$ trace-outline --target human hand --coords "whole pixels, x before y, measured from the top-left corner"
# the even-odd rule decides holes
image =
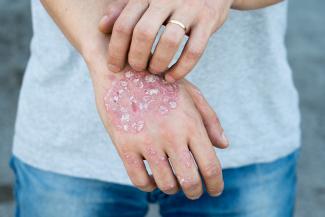
[[[106,7],[111,1],[81,1],[74,0],[68,1],[60,0],[56,1],[42,0],[44,6],[67,38],[71,43],[80,53],[84,59],[89,69],[95,95],[97,108],[102,119],[115,144],[120,144],[117,149],[121,154],[123,150],[129,150],[137,156],[141,156],[140,153],[146,154],[139,148],[139,152],[134,152],[134,147],[148,147],[143,145],[149,144],[161,154],[167,153],[167,148],[162,150],[160,145],[165,143],[169,151],[176,150],[169,156],[175,164],[175,171],[187,195],[192,198],[199,196],[202,189],[201,181],[198,177],[198,169],[193,169],[193,165],[198,166],[205,180],[208,192],[214,195],[221,191],[223,184],[221,176],[221,170],[210,142],[207,136],[202,120],[211,125],[211,129],[222,129],[216,117],[205,101],[203,97],[193,90],[197,94],[196,98],[198,103],[194,104],[190,97],[189,84],[186,88],[185,82],[177,82],[177,87],[174,91],[174,95],[177,108],[173,108],[174,103],[165,105],[172,106],[168,114],[156,117],[157,111],[153,112],[148,112],[148,118],[143,111],[140,116],[144,121],[143,129],[137,134],[130,134],[120,130],[112,118],[121,117],[109,110],[110,106],[106,107],[106,103],[105,96],[110,96],[110,90],[114,89],[114,80],[118,81],[124,76],[124,72],[112,76],[106,65],[108,38],[97,30],[97,24]],[[138,181],[137,184],[148,190],[152,189],[155,185],[154,180],[148,176],[143,166],[143,162],[141,158],[138,169],[144,175],[144,179],[137,179],[139,174],[130,175],[131,179]],[[124,142],[130,141],[134,144],[128,149],[124,149],[129,143],[123,146]],[[144,144],[136,140],[138,139],[144,139],[147,134],[150,140],[146,140]],[[164,161],[167,169],[161,171],[170,171],[168,161]],[[163,176],[175,182],[176,178],[173,176]],[[176,190],[170,187],[162,187],[166,191],[170,188],[170,193]],[[131,156],[131,165],[137,167],[137,161],[133,161]],[[121,155],[127,165],[126,159],[130,159],[130,158]],[[166,89],[169,90],[160,78],[160,85],[165,85]],[[155,156],[154,152],[148,151],[150,156]],[[182,166],[186,166],[185,173],[182,172]],[[221,130],[217,131],[216,135],[221,135]],[[138,90],[133,93],[145,93]],[[163,97],[157,97],[160,99],[165,103]],[[181,158],[173,157],[175,153]],[[166,137],[159,139],[167,133]],[[156,91],[150,91],[151,93],[155,94]],[[154,177],[158,173],[154,171]],[[198,116],[200,111],[202,117]],[[178,153],[184,151],[183,155]],[[134,141],[131,137],[137,138]],[[66,10],[61,10],[63,6]],[[158,158],[152,157],[153,160]],[[127,120],[124,116],[123,120]],[[193,131],[192,135],[189,131]],[[189,153],[193,153],[194,157]],[[205,154],[204,159],[201,158]],[[161,185],[159,181],[158,186]]]
[[[216,195],[220,193],[223,187],[221,168],[200,116],[185,88],[181,82],[172,85],[164,83],[164,80],[147,72],[137,72],[127,69],[122,73],[108,79],[112,82],[111,88],[104,93],[105,111],[100,112],[106,126],[115,145],[123,161],[130,178],[136,187],[146,191],[152,190],[156,183],[161,190],[168,194],[174,194],[178,189],[178,182],[187,196],[192,199],[198,198],[202,193],[202,186],[199,171],[204,179],[209,193]],[[143,163],[143,159],[147,160],[154,177],[154,182],[146,171]]]
[[[126,67],[123,72],[114,74],[109,71],[106,66],[105,52],[98,50],[92,58],[85,60],[90,70],[93,83],[98,111],[124,164],[130,178],[134,185],[144,191],[151,191],[157,186],[167,194],[173,194],[181,187],[188,198],[194,199],[202,195],[202,183],[200,173],[203,178],[208,192],[212,195],[217,195],[223,190],[223,184],[221,168],[214,149],[209,138],[201,116],[191,98],[186,81],[180,81],[173,84],[168,84],[160,77],[144,72],[134,72],[130,67]],[[143,163],[144,159],[148,161],[153,177],[149,176]],[[202,96],[200,106],[207,106]]]
[[[109,7],[105,17],[102,19],[101,26],[105,26],[108,21],[112,19],[113,14],[115,25],[111,30],[112,35],[108,51],[108,59],[109,67],[113,72],[117,72],[123,68],[127,60],[131,67],[140,71],[148,68],[150,72],[158,74],[166,71],[180,44],[185,34],[189,35],[189,40],[184,48],[180,57],[176,63],[165,74],[165,79],[170,82],[183,78],[195,66],[205,49],[210,36],[224,23],[233,0],[172,0],[168,1],[156,0],[136,1],[138,0],[122,0],[112,3]],[[154,52],[151,58],[151,49],[156,36],[162,24],[166,24],[166,28],[160,39]],[[178,25],[173,23],[168,23],[168,20],[175,20],[179,21],[185,25],[186,31]],[[119,10],[121,14],[116,16]],[[114,52],[119,49],[119,52]]]
[[[214,110],[211,108],[198,88],[187,80],[183,79],[182,83],[187,90],[193,101],[201,115],[202,119],[207,131],[212,144],[218,148],[225,148],[229,145],[223,129],[219,120]],[[117,19],[125,6],[128,0],[119,0],[109,4],[106,10],[107,15],[99,24],[99,29],[103,34],[109,35],[112,31],[114,23]]]

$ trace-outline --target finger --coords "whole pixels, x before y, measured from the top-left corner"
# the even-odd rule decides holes
[[[129,177],[131,181],[135,186],[141,190],[146,192],[150,192],[154,190],[156,186],[154,179],[149,175],[144,164],[143,159],[140,154],[136,153],[126,152],[120,154]]]
[[[190,145],[189,146],[192,153],[199,168],[199,170],[204,180],[207,191],[210,195],[215,196],[220,195],[223,190],[224,185],[222,176],[222,172],[220,164],[213,147],[207,135],[203,126],[201,128],[201,132],[198,130],[197,132],[198,134],[191,137]]]
[[[153,55],[151,59],[150,60],[149,71],[156,74],[160,73],[166,70],[171,62],[179,47],[185,34],[185,31],[179,26],[175,24],[169,23],[166,27],[164,32],[159,40]]]
[[[226,136],[224,132],[224,130],[216,113],[211,107],[203,95],[197,87],[191,83],[185,80],[183,80],[185,84],[186,89],[190,95],[195,105],[201,116],[204,125],[210,139],[212,143],[215,147],[222,148],[227,148],[229,145],[229,141]]]
[[[166,81],[171,82],[173,82],[182,78],[192,70],[202,55],[205,49],[208,42],[208,40],[210,36],[210,32],[207,27],[206,29],[205,26],[207,26],[201,23],[201,25],[196,25],[192,27],[190,35],[188,40],[183,50],[181,55],[178,60],[170,69],[165,76]]]
[[[111,40],[109,44],[108,53],[108,65],[109,69],[113,72],[118,72],[123,69],[125,64],[127,55],[131,40],[133,30],[136,24],[146,9],[148,5],[135,1],[130,1],[125,7],[116,21],[114,25]]]
[[[190,4],[186,4],[178,10],[177,9],[169,19],[170,20],[175,20],[183,24],[184,27],[179,25],[175,23],[169,23],[167,21],[165,30],[161,37],[155,50],[153,57],[150,61],[150,65],[149,70],[153,73],[160,73],[167,70],[170,63],[178,50],[183,38],[185,34],[189,33],[191,26],[195,20],[197,14],[199,10],[196,9],[201,8],[203,1],[195,1]]]
[[[203,191],[201,179],[199,173],[192,155],[187,146],[179,145],[183,143],[178,143],[170,150],[166,150],[173,169],[175,173],[179,183],[183,190],[186,196],[190,199],[197,199],[202,195]]]
[[[102,33],[107,34],[111,34],[112,32],[113,26],[115,22],[119,16],[125,6],[127,2],[128,1],[113,1],[106,10],[104,15],[102,19],[100,20],[99,25],[99,29]]]
[[[146,160],[147,160],[156,183],[159,189],[167,194],[175,194],[178,190],[178,186],[176,178],[173,173],[172,169],[169,163],[168,159],[166,155],[162,150],[160,151],[156,148],[152,146],[146,146],[144,153],[144,156]]]
[[[132,68],[139,71],[146,69],[153,44],[161,26],[164,21],[168,17],[170,12],[169,8],[165,7],[159,7],[150,5],[146,12],[143,15],[139,21],[136,25],[132,36],[132,40],[128,57],[128,61]]]
[[[175,55],[184,37],[184,35],[190,31],[191,24],[192,24],[195,18],[195,14],[196,10],[190,10],[190,7],[187,3],[181,10],[177,10],[168,20],[175,20],[181,22],[185,26],[184,30],[182,26],[174,23],[167,23],[165,30],[160,39],[157,45],[152,58],[150,61],[150,65],[149,70],[153,73],[160,73],[168,69],[168,67],[172,59]],[[201,4],[198,0],[197,3]]]

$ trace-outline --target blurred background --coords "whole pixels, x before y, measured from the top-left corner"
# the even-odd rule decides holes
[[[286,41],[289,61],[293,70],[295,84],[300,94],[300,106],[302,114],[302,136],[303,146],[299,164],[298,179],[298,195],[295,217],[325,217],[325,106],[325,0],[306,1],[302,0],[290,0],[289,5],[288,30]],[[32,35],[29,0],[0,0],[0,217],[13,217],[13,209],[14,203],[11,191],[13,179],[8,163],[11,153],[12,138],[14,131],[14,125],[18,96],[23,74],[29,55],[29,42]],[[148,215],[152,217],[156,215],[157,206],[152,206]]]

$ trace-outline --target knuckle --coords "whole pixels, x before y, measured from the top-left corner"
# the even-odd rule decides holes
[[[209,186],[207,190],[209,193],[209,194],[214,195],[220,195],[221,191],[222,193],[224,189],[224,182],[222,181],[219,183],[217,183],[219,184],[213,187]]]
[[[162,11],[170,8],[174,6],[177,1],[173,0],[153,0],[155,1],[151,1],[150,6],[151,10],[156,11]],[[161,7],[161,5],[163,5],[166,7]]]
[[[130,145],[123,141],[118,141],[117,145],[118,144],[117,146],[116,144],[116,148],[118,152],[121,156],[126,156],[132,153],[129,149]]]
[[[217,23],[219,27],[223,25],[225,22],[228,16],[228,13],[224,12],[220,14],[219,15],[217,18]]]
[[[133,181],[132,181],[135,186],[140,189],[144,191],[150,191],[152,188],[150,181],[148,179],[140,178],[134,178]]]
[[[200,95],[196,97],[198,105],[200,106],[202,111],[206,114],[208,112],[208,108],[207,108],[205,100],[202,95]]]
[[[172,131],[168,130],[168,128],[164,127],[164,129],[163,127],[161,131],[160,134],[161,132],[161,137],[164,138],[164,139],[167,143],[166,144],[170,145],[174,143],[175,143],[177,136],[176,138],[176,133]]]
[[[184,113],[186,122],[187,129],[191,132],[193,131],[194,133],[198,128],[198,123],[200,123],[200,116],[196,113]]]
[[[196,98],[198,99],[197,100],[196,102],[198,106],[199,106],[202,113],[207,116],[207,117],[211,122],[211,120],[215,120],[217,117],[216,113],[215,112],[210,106],[205,99],[201,96],[200,96]]]
[[[131,67],[136,70],[144,70],[146,68],[147,62],[146,60],[145,62],[145,53],[144,55],[143,50],[136,48],[133,47],[129,52],[128,61]]]
[[[191,121],[187,124],[188,130],[189,135],[197,135],[197,132],[200,125],[198,125],[198,122]]]
[[[154,34],[150,29],[151,28],[147,28],[149,27],[145,25],[139,25],[135,27],[134,32],[135,38],[138,40],[149,40],[153,39],[155,35]]]
[[[139,139],[139,142],[137,143],[141,144],[140,147],[143,148],[142,151],[147,151],[145,150],[153,149],[154,147],[153,145],[155,141],[154,138],[151,137],[151,135],[144,135],[143,138]]]
[[[175,194],[177,192],[178,188],[178,187],[175,182],[173,182],[169,184],[163,184],[160,188],[162,191],[168,194]]]
[[[219,14],[220,13],[216,7],[211,7],[206,1],[203,6],[204,14],[203,12],[202,16],[210,19],[209,20],[211,20],[211,18],[213,18],[217,15],[215,14]]]
[[[168,34],[164,36],[163,39],[162,39],[165,44],[170,48],[174,49],[178,48],[178,45],[179,43],[176,37],[175,38],[175,34]]]
[[[189,193],[197,191],[197,188],[198,190],[201,186],[201,184],[199,180],[194,180],[190,181],[182,182],[181,185],[184,191],[189,192]]]
[[[131,33],[131,27],[122,21],[116,21],[115,25],[114,25],[113,29],[117,34],[122,35],[130,35]]]
[[[205,106],[204,111],[205,109],[204,114],[205,112],[209,120],[214,122],[214,124],[217,120],[217,116],[215,112],[215,111],[212,110],[209,106]]]
[[[106,14],[109,15],[110,15],[114,14],[118,12],[117,8],[114,4],[113,6],[109,6],[106,10]]]
[[[109,52],[108,59],[109,63],[117,65],[119,65],[122,59],[122,57],[115,54],[119,52]]]
[[[200,57],[203,53],[203,49],[198,46],[196,47],[193,46],[189,48],[187,54],[187,58],[191,60],[195,60]]]
[[[202,170],[202,173],[204,177],[209,179],[214,178],[220,176],[221,169],[219,167],[216,163],[211,162],[205,166]]]

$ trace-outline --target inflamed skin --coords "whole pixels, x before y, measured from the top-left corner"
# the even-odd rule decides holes
[[[177,83],[170,84],[165,81],[161,77],[144,72],[136,72],[130,69],[131,70],[126,71],[122,77],[118,79],[113,79],[112,87],[107,92],[104,99],[106,110],[111,117],[115,127],[120,130],[129,133],[137,133],[143,130],[146,124],[144,116],[150,114],[160,116],[165,116],[172,110],[176,109],[177,105],[177,100],[179,88]]]

